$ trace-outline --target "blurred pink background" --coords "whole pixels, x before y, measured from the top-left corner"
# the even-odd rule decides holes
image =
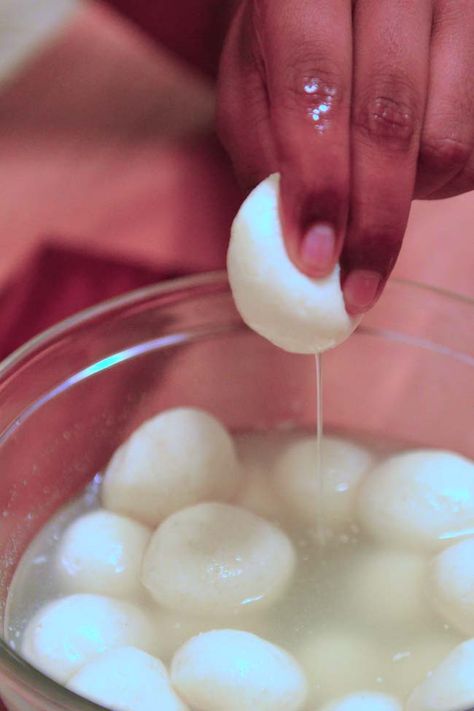
[[[228,160],[213,135],[213,82],[165,52],[131,24],[104,5],[92,3],[78,7],[47,43],[0,88],[0,247],[0,338],[13,321],[23,326],[16,339],[26,337],[49,322],[47,317],[28,328],[38,294],[38,280],[64,308],[53,309],[50,321],[62,317],[67,312],[134,285],[165,276],[223,267],[229,225],[241,197]],[[446,201],[415,204],[396,274],[474,296],[472,236],[474,232],[474,192]],[[115,278],[115,286],[101,288],[68,303],[56,268],[49,268],[41,249],[44,244],[98,256],[99,274],[107,276],[107,259],[146,270],[134,280]],[[74,274],[74,260],[68,260],[69,274]],[[21,308],[12,303],[20,298]]]
[[[228,161],[213,134],[213,82],[160,49],[136,28],[103,5],[91,3],[77,8],[49,41],[0,88],[0,353],[4,355],[26,338],[72,311],[124,290],[168,276],[223,267],[230,222],[242,198]],[[474,297],[474,192],[445,201],[415,203],[396,274]]]

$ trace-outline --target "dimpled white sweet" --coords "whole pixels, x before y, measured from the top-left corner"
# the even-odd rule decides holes
[[[234,630],[217,630],[198,635],[187,642],[174,656],[171,667],[171,679],[174,687],[191,707],[205,711],[289,711],[297,711],[303,707],[306,700],[307,690],[305,677],[296,660],[281,648],[251,633]]]
[[[364,476],[374,462],[374,456],[366,449],[347,440],[337,437],[325,436],[322,445],[322,486],[323,504],[321,509],[324,513],[329,527],[338,530],[354,520],[356,499],[359,486]],[[292,510],[299,522],[314,527],[318,511],[318,497],[320,493],[320,483],[316,470],[316,446],[315,437],[308,435],[288,445],[276,462],[275,469],[276,486],[280,496]]]
[[[23,635],[22,646],[22,653],[31,664],[52,678],[60,682],[64,682],[89,661],[112,648],[129,645],[151,651],[153,647],[153,629],[149,618],[137,607],[131,603],[97,595],[85,594],[75,594],[51,602],[39,610],[28,623]]]
[[[193,637],[203,632],[213,631],[217,628],[232,628],[244,631],[249,631],[264,637],[269,627],[265,615],[261,614],[240,616],[230,615],[216,619],[214,615],[205,616],[188,615],[180,612],[170,611],[157,606],[153,615],[154,627],[156,634],[156,653],[163,661],[168,662],[179,647]]]
[[[429,611],[429,603],[425,593],[425,583],[428,567],[428,561],[425,557],[413,551],[393,550],[386,548],[368,548],[355,555],[349,566],[348,574],[345,583],[349,608],[357,619],[375,630],[389,627],[397,629],[404,625],[417,623],[425,619]]]
[[[156,632],[156,652],[158,657],[167,663],[180,646],[188,640],[196,635],[216,628],[216,622],[215,618],[186,615],[173,611],[169,611],[161,607],[157,607],[154,616],[154,621]]]
[[[227,258],[227,267],[230,285],[236,306],[245,323],[252,329],[276,345],[288,351],[299,353],[317,353],[336,346],[348,337],[359,323],[360,318],[351,318],[346,311],[340,281],[340,272],[338,264],[327,278],[313,279],[302,273],[289,259],[284,243],[278,208],[279,176],[275,173],[258,185],[243,203],[233,223]]]
[[[417,450],[401,453],[389,458],[374,469],[362,484],[358,500],[361,523],[372,536],[380,541],[405,547],[429,550],[436,550],[449,544],[451,538],[466,530],[474,530],[474,464],[461,455],[441,450]]]
[[[474,705],[474,639],[470,639],[456,647],[411,694],[406,705],[406,711],[465,711]]]
[[[459,542],[443,551],[434,559],[431,569],[431,580],[432,586],[430,591],[433,596],[435,609],[450,623],[463,634],[467,636],[474,636],[474,537]]]
[[[219,503],[202,503],[177,512],[164,521],[153,535],[144,557],[142,581],[155,600],[164,607],[198,615],[222,615],[270,605],[283,593],[294,571],[295,555],[291,542],[280,529],[243,508]]]
[[[67,687],[78,694],[115,711],[186,711],[188,707],[182,702],[171,686],[167,670],[160,660],[134,647],[122,647],[110,651],[83,666],[68,682]]]
[[[121,447],[117,450],[107,468],[103,484],[103,500],[105,508],[131,517],[149,526],[155,526],[168,515],[186,506],[205,500],[229,500],[236,490],[239,472],[234,445],[231,437],[224,427],[212,416],[201,410],[183,407],[165,411],[141,425]]]
[[[310,698],[313,703],[326,703],[337,697],[365,688],[376,690],[378,686],[377,680],[383,672],[383,664],[378,647],[366,634],[337,627],[337,628],[317,632],[304,642],[295,655],[306,674],[310,687]]]
[[[366,691],[360,691],[360,692],[343,697],[325,706],[321,711],[402,711],[402,704],[394,697],[381,693]]]
[[[138,595],[142,589],[140,575],[143,556],[151,535],[151,530],[140,524],[127,518],[105,510],[98,510],[84,515],[74,521],[65,532],[61,540],[56,557],[56,567],[60,583],[69,591],[107,594],[116,597],[132,597]]]

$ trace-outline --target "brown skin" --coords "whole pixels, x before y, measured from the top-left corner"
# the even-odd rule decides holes
[[[230,29],[221,61],[218,122],[221,136],[245,185],[250,187],[273,171],[282,173],[281,212],[289,255],[300,269],[311,276],[325,276],[340,257],[346,304],[351,313],[366,311],[378,297],[400,251],[412,198],[443,198],[474,189],[474,6],[470,0],[290,0],[243,0]]]
[[[346,306],[351,313],[365,312],[379,296],[399,254],[412,198],[444,198],[474,189],[474,0],[228,0],[176,0],[175,4],[156,0],[109,0],[165,46],[212,75],[221,54],[218,82],[218,130],[244,186],[248,189],[276,170],[282,174],[281,213],[288,252],[295,264],[310,276],[326,276],[340,258]],[[222,54],[223,35],[230,24]]]

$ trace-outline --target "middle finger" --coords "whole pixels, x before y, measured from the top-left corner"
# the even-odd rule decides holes
[[[432,13],[430,0],[357,0],[354,10],[354,66],[351,153],[351,198],[349,224],[343,255],[343,266],[346,278],[345,288],[346,304],[353,311],[365,310],[371,303],[365,303],[379,291],[395,262],[402,240],[413,194],[421,129],[426,99],[429,70],[429,53]],[[372,294],[363,293],[367,283]]]

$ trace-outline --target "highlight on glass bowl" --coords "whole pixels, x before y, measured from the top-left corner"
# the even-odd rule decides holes
[[[297,272],[285,254],[277,212],[278,176],[271,176],[248,197],[234,223],[228,258],[229,283],[224,273],[197,276],[138,291],[84,312],[38,337],[8,358],[0,368],[1,575],[0,590],[3,632],[0,648],[0,693],[10,711],[429,711],[466,711],[474,705],[474,483],[472,407],[474,400],[473,303],[417,284],[391,281],[378,305],[361,321],[346,314],[337,269],[328,279],[312,280]],[[257,255],[265,248],[269,253],[264,269]]]

